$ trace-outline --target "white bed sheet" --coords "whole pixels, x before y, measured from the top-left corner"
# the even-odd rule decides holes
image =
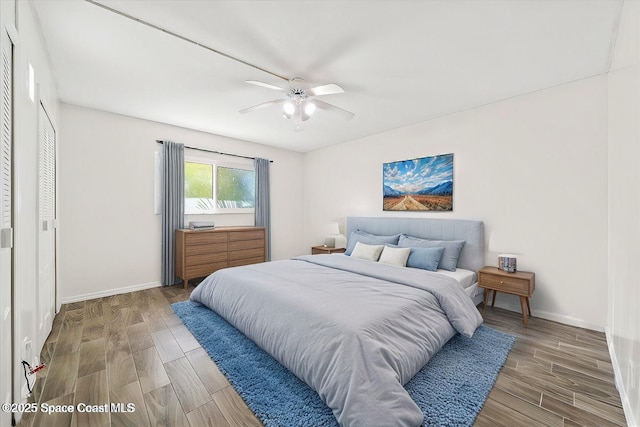
[[[455,272],[439,269],[436,272],[456,279],[464,289],[465,293],[471,298],[476,305],[482,302],[484,290],[478,286],[477,279],[477,274],[473,271],[457,268]]]
[[[450,271],[439,269],[435,272],[451,277],[452,277],[458,281],[462,286],[462,287],[466,289],[473,285],[473,284],[477,282],[477,276],[475,272],[468,270],[457,268],[456,271]]]

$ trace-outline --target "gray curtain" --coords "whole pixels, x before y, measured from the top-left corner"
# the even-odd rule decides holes
[[[267,159],[255,158],[254,162],[255,178],[255,226],[266,228],[266,239],[267,261],[271,261],[270,228],[270,221],[269,170],[270,161]]]
[[[177,284],[180,280],[175,274],[175,231],[184,227],[184,145],[167,141],[163,141],[162,195],[162,266],[161,283],[166,286]]]

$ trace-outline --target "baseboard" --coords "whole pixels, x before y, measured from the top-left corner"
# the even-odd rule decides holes
[[[59,305],[88,300],[120,294],[137,291],[144,290],[161,286],[161,282],[152,282],[148,283],[106,290],[103,291],[80,295],[62,298],[58,301]]]
[[[605,328],[603,325],[591,323],[579,318],[538,310],[532,310],[532,316],[560,323],[567,325],[591,330],[599,332],[604,332]],[[496,306],[510,311],[521,312],[521,307],[518,305],[514,305],[499,303],[497,301]]]
[[[563,315],[559,315],[555,313],[540,311],[533,310],[532,313],[533,316],[538,317],[567,325],[595,331],[600,332],[604,332],[604,326],[599,324],[595,324],[587,321],[569,316]]]
[[[615,349],[609,327],[605,327],[605,334],[615,378],[615,384],[620,396],[624,412],[628,426],[638,426],[638,422],[634,418],[628,393],[622,380],[622,373],[615,353]]]

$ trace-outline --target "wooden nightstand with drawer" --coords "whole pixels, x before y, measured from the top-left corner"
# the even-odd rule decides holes
[[[527,312],[530,317],[531,315],[529,300],[535,289],[535,274],[531,272],[519,271],[513,273],[509,273],[494,267],[484,267],[478,271],[478,286],[484,289],[484,310],[486,308],[490,293],[494,292],[491,306],[494,307],[496,292],[502,292],[519,296],[523,315],[524,326],[527,327]]]

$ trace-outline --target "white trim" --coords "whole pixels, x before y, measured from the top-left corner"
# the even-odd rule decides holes
[[[62,298],[60,299],[59,303],[60,305],[65,304],[82,301],[109,296],[131,292],[149,289],[162,286],[158,280],[157,282],[151,282],[142,284],[134,285],[118,288],[97,292]]]
[[[582,328],[599,332],[604,332],[604,326],[599,324],[592,323],[575,317],[548,312],[536,310],[531,312],[533,316],[553,321],[567,325]]]
[[[634,418],[629,396],[622,380],[622,374],[615,352],[615,348],[613,344],[613,340],[609,326],[605,327],[605,334],[612,365],[614,370],[615,382],[616,387],[619,393],[627,423],[628,426],[638,426],[638,424]]]
[[[532,317],[536,317],[560,323],[567,325],[591,330],[599,332],[604,332],[606,328],[602,325],[593,323],[574,317],[560,314],[537,310],[532,310]],[[519,305],[515,305],[500,303],[496,303],[496,306],[511,311],[521,313],[521,308]]]

